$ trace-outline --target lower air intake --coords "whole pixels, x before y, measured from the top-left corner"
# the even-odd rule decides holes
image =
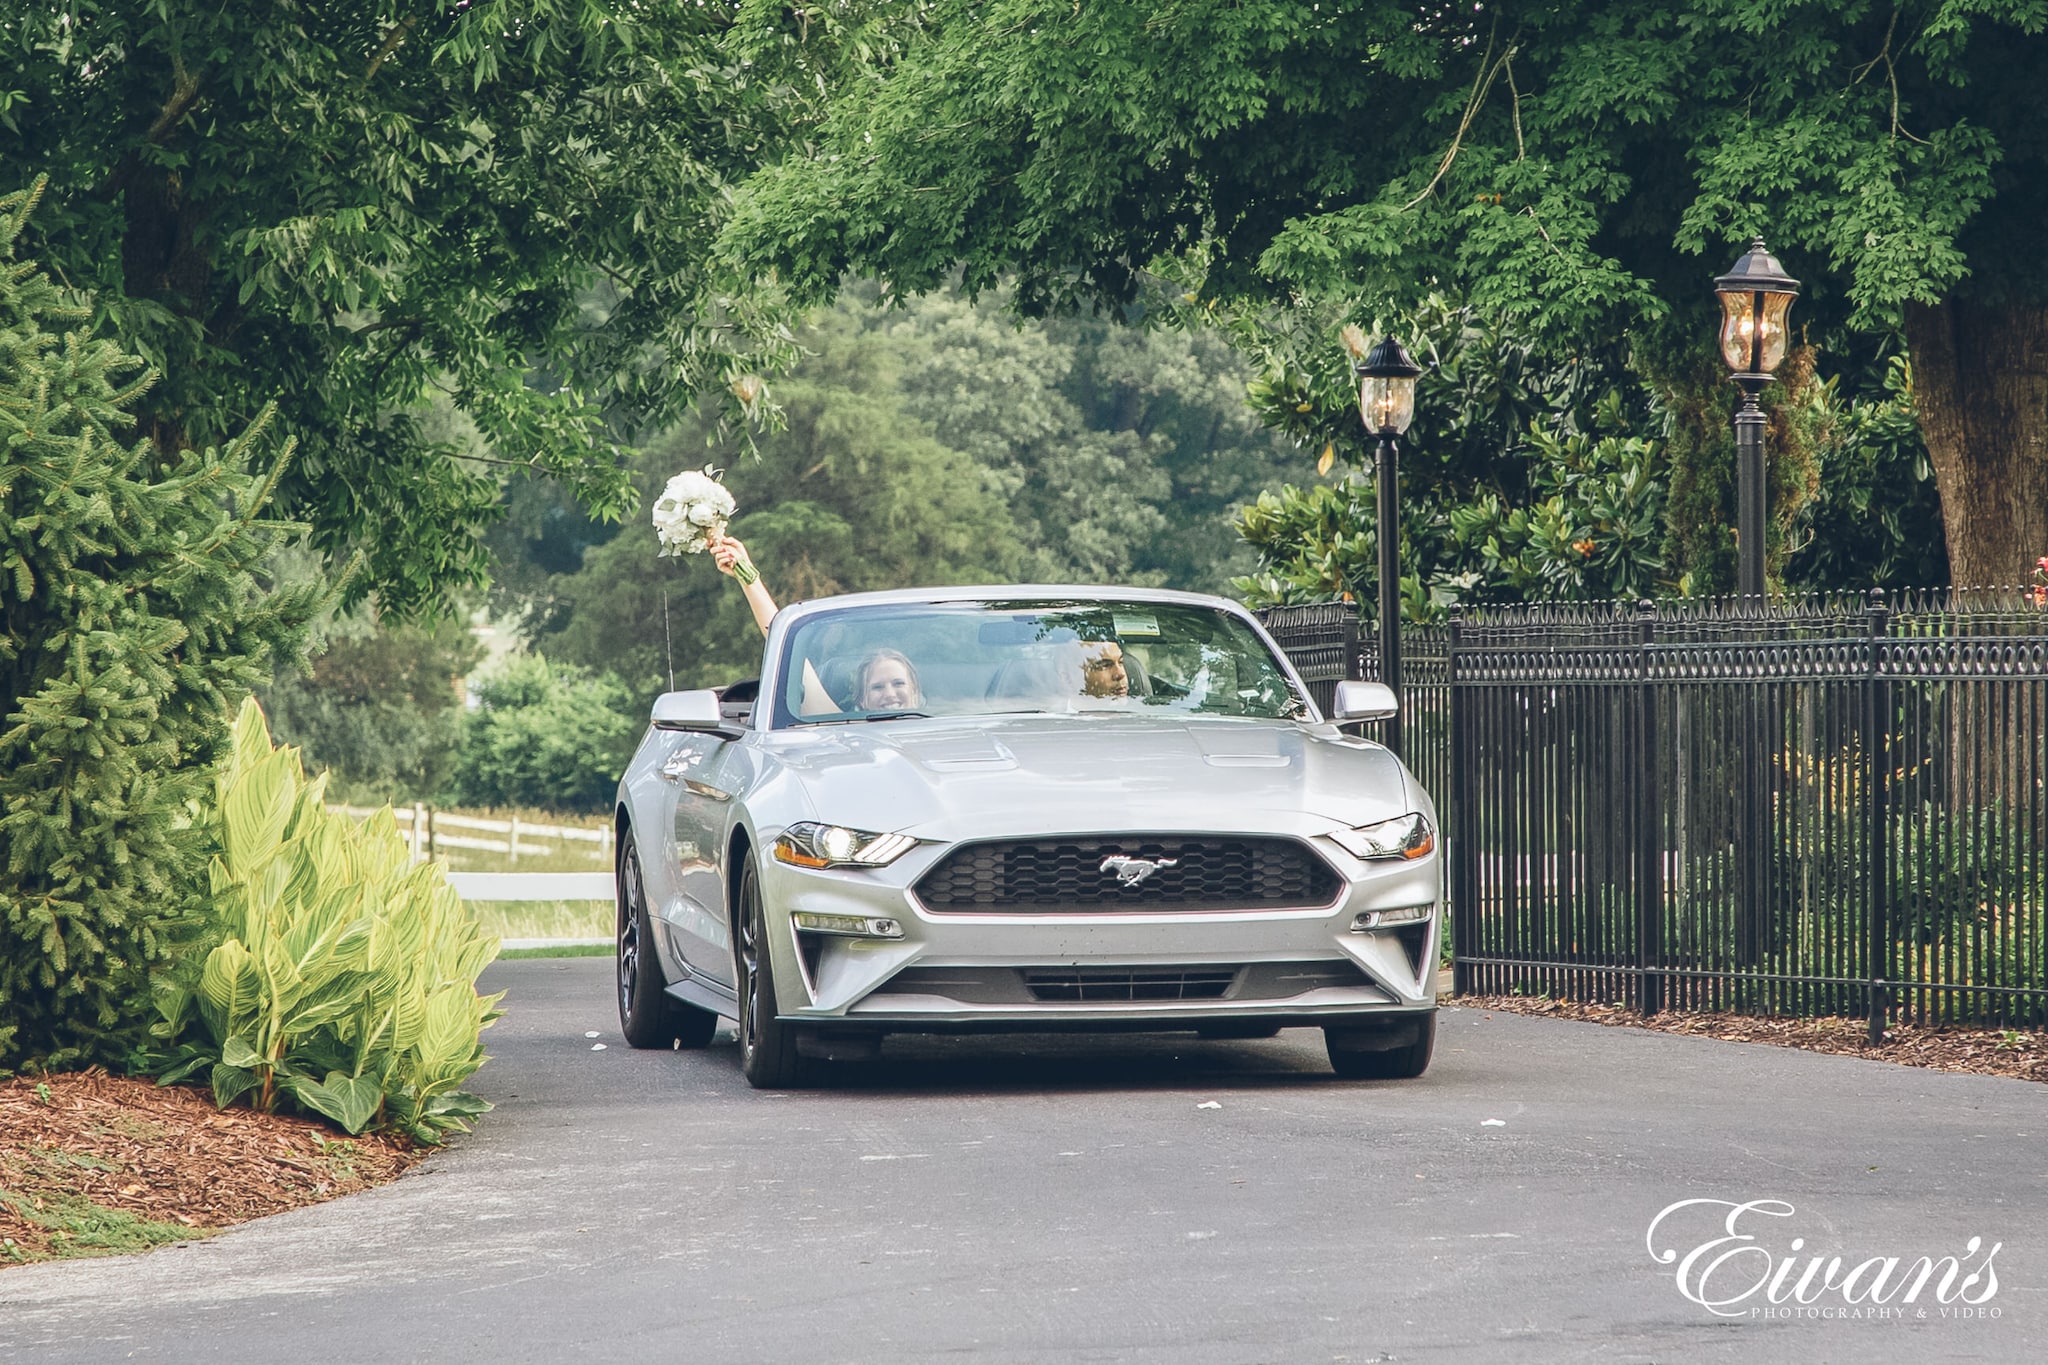
[[[1048,1002],[1117,1002],[1215,1000],[1225,995],[1237,975],[1236,968],[1221,969],[1116,971],[1112,970],[1070,971],[1029,970],[1024,973],[1026,986],[1036,1000]]]

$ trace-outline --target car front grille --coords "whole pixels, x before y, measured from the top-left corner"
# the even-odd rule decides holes
[[[1050,1002],[1114,1002],[1212,1000],[1221,998],[1237,976],[1235,968],[1160,970],[1028,970],[1024,972],[1025,986],[1036,1000]]]
[[[934,913],[1008,911],[1030,913],[1318,908],[1333,904],[1343,884],[1335,871],[1302,842],[1275,837],[1128,835],[995,841],[963,845],[944,857],[914,887],[921,904]],[[1132,883],[1124,881],[1112,859],[1127,859],[1124,874],[1149,864],[1154,868]]]

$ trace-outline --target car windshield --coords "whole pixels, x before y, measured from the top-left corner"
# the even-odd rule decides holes
[[[1158,712],[1292,719],[1310,714],[1265,643],[1240,617],[1211,608],[1180,603],[1072,601],[971,601],[863,606],[819,613],[803,620],[788,632],[774,707],[776,726],[846,723],[908,717],[1017,713]]]

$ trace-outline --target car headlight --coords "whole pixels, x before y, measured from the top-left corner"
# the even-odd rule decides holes
[[[1435,832],[1427,819],[1417,811],[1396,818],[1332,833],[1330,837],[1349,852],[1363,860],[1399,859],[1412,860],[1427,856],[1435,849]]]
[[[891,863],[918,843],[916,839],[900,834],[880,834],[816,822],[799,822],[788,827],[774,842],[772,851],[776,861],[807,868],[853,867],[880,867]]]

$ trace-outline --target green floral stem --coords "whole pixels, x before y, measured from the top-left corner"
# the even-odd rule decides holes
[[[742,587],[750,586],[759,581],[759,574],[747,559],[740,559],[735,561],[733,568],[733,574]]]

